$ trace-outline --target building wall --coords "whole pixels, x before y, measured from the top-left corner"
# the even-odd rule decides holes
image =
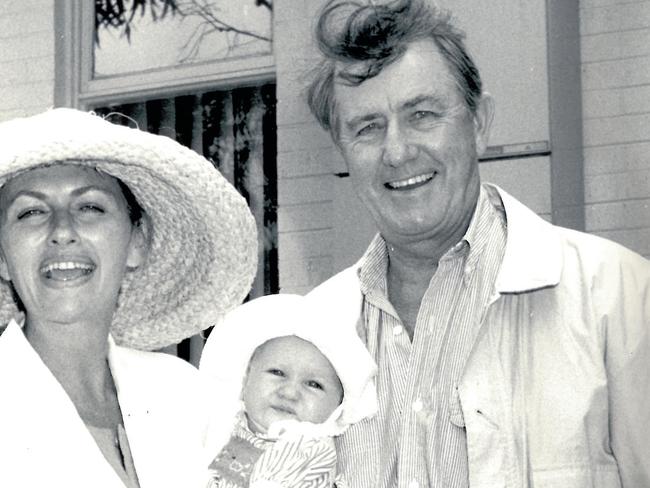
[[[610,238],[650,257],[650,82],[650,1],[612,0],[580,0],[584,136],[586,226],[588,231]],[[308,113],[302,94],[306,73],[318,56],[310,40],[314,17],[323,0],[278,0],[275,4],[275,43],[277,71],[278,113],[278,138],[280,283],[283,292],[305,292],[336,271],[333,251],[335,239],[332,220],[335,206],[332,198],[336,172],[345,171],[344,165],[329,139]],[[0,19],[0,121],[37,112],[53,105],[54,61],[54,0],[2,0]]]
[[[332,234],[333,203],[332,198],[333,173],[343,165],[327,134],[322,131],[309,112],[304,102],[303,89],[310,69],[317,58],[317,51],[310,41],[314,16],[322,4],[322,0],[281,0],[274,3],[276,27],[274,37],[277,73],[278,175],[278,214],[280,286],[283,292],[304,292],[321,282],[333,273]]]
[[[0,121],[39,112],[53,105],[54,59],[54,0],[2,0],[0,11],[0,94]]]
[[[580,0],[583,107],[586,230],[615,240],[650,258],[650,1],[610,0]]]

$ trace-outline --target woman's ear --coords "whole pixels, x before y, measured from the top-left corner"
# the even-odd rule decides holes
[[[494,115],[494,100],[490,94],[483,91],[474,115],[475,137],[476,151],[478,156],[481,156],[485,151],[488,145],[490,131]]]
[[[129,270],[134,270],[141,266],[145,262],[150,248],[151,236],[151,222],[146,214],[143,214],[140,220],[133,228],[127,256],[126,265]]]
[[[8,282],[12,281],[11,280],[7,263],[2,250],[0,248],[0,278]]]

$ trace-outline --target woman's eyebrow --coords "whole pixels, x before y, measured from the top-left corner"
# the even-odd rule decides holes
[[[71,193],[72,196],[76,197],[92,191],[97,191],[109,195],[113,193],[105,188],[95,185],[88,185],[74,189]]]
[[[18,190],[15,194],[11,196],[8,202],[9,205],[13,204],[18,198],[23,197],[29,197],[41,200],[45,200],[46,196],[44,193],[33,190]]]

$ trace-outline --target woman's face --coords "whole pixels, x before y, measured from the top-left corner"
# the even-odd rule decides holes
[[[31,170],[8,181],[0,190],[0,277],[12,283],[25,308],[28,322],[33,319],[66,323],[93,320],[110,324],[125,271],[141,265],[146,253],[145,239],[141,229],[131,224],[125,199],[116,179],[88,167],[60,164]]]

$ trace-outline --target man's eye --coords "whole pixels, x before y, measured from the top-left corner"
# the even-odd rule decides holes
[[[372,122],[364,126],[360,129],[357,132],[357,136],[364,136],[369,135],[379,130],[380,129],[380,125],[376,122]]]
[[[268,372],[268,373],[273,375],[282,377],[285,376],[284,372],[281,370],[276,368],[272,368],[266,371]]]
[[[432,111],[426,110],[420,110],[413,113],[413,119],[417,121],[422,120],[433,118],[437,118],[438,114]]]
[[[35,208],[31,208],[22,211],[18,213],[17,218],[18,220],[22,220],[30,217],[43,214],[45,212],[41,209]]]
[[[324,389],[321,383],[318,382],[313,380],[311,380],[307,382],[307,385],[311,388],[317,389],[320,390],[324,390]]]

